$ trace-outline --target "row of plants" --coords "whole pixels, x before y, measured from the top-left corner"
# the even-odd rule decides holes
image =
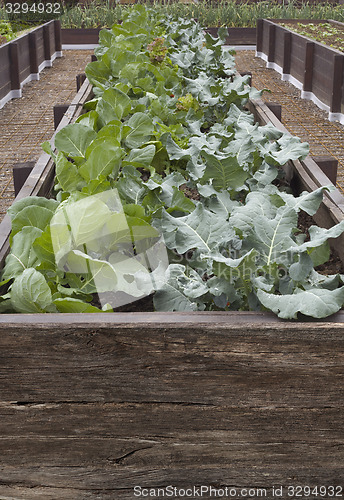
[[[295,24],[281,23],[281,25],[297,33],[325,44],[334,48],[337,50],[344,52],[344,28],[328,23],[299,23]]]
[[[244,106],[249,98],[261,96],[235,70],[233,53],[222,48],[226,35],[226,29],[219,29],[219,40],[207,34],[193,21],[162,16],[154,10],[138,5],[126,11],[122,24],[100,32],[100,44],[96,51],[97,60],[86,67],[86,74],[94,89],[94,98],[87,103],[87,112],[56,134],[54,146],[46,142],[43,148],[53,156],[56,167],[55,198],[30,197],[18,201],[8,210],[12,220],[11,249],[4,266],[1,285],[7,288],[1,297],[0,310],[4,312],[89,312],[110,311],[120,305],[152,294],[156,311],[249,310],[271,310],[283,318],[296,318],[299,313],[320,318],[338,311],[344,303],[343,275],[321,275],[315,268],[329,259],[328,239],[339,236],[344,231],[344,221],[330,229],[310,226],[308,238],[297,229],[298,215],[301,211],[313,216],[321,203],[326,187],[296,197],[287,189],[281,189],[282,166],[291,159],[304,158],[308,152],[308,145],[270,125],[260,127]]]
[[[13,40],[32,29],[32,25],[26,23],[20,22],[12,22],[0,20],[0,45],[2,45]]]
[[[164,15],[178,16],[188,19],[197,18],[201,25],[209,27],[255,27],[257,19],[261,18],[306,19],[333,19],[344,22],[344,14],[341,5],[334,5],[330,3],[321,3],[297,2],[293,0],[288,2],[271,1],[245,2],[237,2],[233,0],[226,0],[202,2],[187,4],[180,2],[168,0],[154,0],[150,2],[138,1],[144,5],[149,5]],[[111,0],[96,0],[89,2],[85,5],[63,1],[51,4],[55,6],[53,12],[48,12],[47,8],[39,9],[36,5],[44,5],[34,0],[27,0],[24,4],[29,6],[24,12],[22,8],[16,12],[7,10],[5,6],[0,9],[0,20],[4,20],[18,22],[19,20],[27,22],[41,23],[57,17],[61,18],[62,28],[87,28],[110,27],[123,17],[123,13],[130,7],[119,4]]]
[[[1,45],[10,41],[14,39],[16,36],[15,32],[13,31],[10,22],[0,21],[0,45]]]
[[[308,2],[298,3],[294,1],[287,2],[269,1],[247,2],[239,2],[222,0],[215,2],[202,2],[186,4],[182,2],[155,0],[150,3],[160,14],[188,19],[196,18],[202,26],[211,27],[255,27],[257,19],[264,18],[303,19],[333,19],[344,22],[344,13],[341,5],[331,5],[330,3],[312,4]],[[76,6],[71,9],[65,9],[61,17],[62,27],[67,28],[81,28],[110,27],[113,23],[122,18],[122,14],[128,7],[124,5],[111,6],[111,3],[93,2],[86,6]],[[149,3],[142,1],[142,5]]]

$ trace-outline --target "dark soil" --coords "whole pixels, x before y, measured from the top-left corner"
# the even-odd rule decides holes
[[[336,252],[332,248],[330,258],[327,262],[315,268],[319,273],[326,275],[336,274],[339,273],[344,274],[344,265]],[[298,223],[298,227],[302,233],[306,234],[306,240],[304,241],[309,241],[309,234],[308,230],[311,226],[316,224],[311,216],[306,213],[302,211],[299,214]]]
[[[182,184],[179,188],[185,195],[187,197],[193,200],[197,200],[198,201],[200,200],[200,196],[197,190],[197,189],[187,187],[187,185],[186,184]]]

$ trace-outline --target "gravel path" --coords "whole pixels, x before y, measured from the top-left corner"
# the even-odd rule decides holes
[[[289,83],[281,80],[281,75],[272,69],[266,69],[266,64],[262,59],[255,57],[255,51],[237,51],[236,59],[236,63],[238,71],[248,71],[252,72],[252,85],[260,90],[265,89],[272,91],[263,94],[263,100],[271,102],[276,102],[282,105],[282,121],[285,127],[294,135],[309,143],[310,147],[310,154],[313,156],[334,156],[338,161],[338,167],[337,186],[343,194],[344,192],[344,126],[337,122],[329,122],[327,118],[327,112],[320,110],[313,102],[301,99],[299,90]]]
[[[14,191],[12,173],[12,168],[15,163],[29,161],[36,161],[42,152],[40,144],[51,138],[54,132],[53,111],[53,105],[58,104],[69,103],[76,94],[76,75],[83,72],[87,63],[91,61],[92,50],[69,50],[63,52],[63,57],[55,60],[52,68],[46,68],[41,72],[39,81],[30,82],[23,87],[23,98],[9,101],[0,111],[0,220],[2,219],[14,198]]]

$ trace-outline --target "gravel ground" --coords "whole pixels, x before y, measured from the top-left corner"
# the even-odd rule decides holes
[[[91,61],[92,50],[72,50],[63,52],[63,57],[55,60],[52,68],[46,68],[41,72],[39,81],[30,82],[23,87],[23,98],[9,101],[0,111],[0,221],[15,198],[12,174],[12,168],[15,163],[29,161],[36,161],[42,152],[40,144],[51,138],[54,132],[53,111],[53,105],[58,104],[69,103],[76,94],[76,75],[83,72],[87,63]]]
[[[344,126],[337,122],[329,122],[327,118],[327,112],[320,110],[313,102],[301,99],[299,90],[289,83],[281,80],[281,75],[272,69],[266,69],[266,64],[262,59],[255,57],[255,51],[237,51],[236,62],[238,71],[250,71],[252,75],[252,85],[260,90],[267,89],[271,92],[263,93],[263,100],[282,104],[282,121],[285,127],[294,135],[309,143],[311,156],[334,156],[338,161],[337,187],[344,193]]]

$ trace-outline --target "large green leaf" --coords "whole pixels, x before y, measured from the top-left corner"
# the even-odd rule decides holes
[[[148,115],[144,113],[138,112],[131,116],[131,117],[126,124],[129,128],[125,140],[125,144],[130,148],[138,148],[149,140],[154,130],[154,126],[152,120]]]
[[[15,235],[11,247],[11,253],[6,258],[5,264],[2,275],[2,280],[14,278],[22,273],[25,269],[38,266],[37,265],[41,262],[33,247],[35,240],[42,234],[42,230],[32,226],[27,226]]]
[[[51,200],[41,197],[27,197],[15,202],[8,211],[12,219],[12,229],[10,241],[11,244],[14,235],[20,231],[26,226],[32,226],[44,230],[49,223],[59,203],[55,200]]]
[[[75,298],[66,297],[64,298],[58,298],[53,301],[56,307],[60,313],[98,313],[102,312],[102,310],[92,305]]]
[[[80,168],[79,172],[84,179],[89,182],[97,179],[101,176],[105,177],[110,175],[116,178],[118,174],[122,158],[125,154],[116,138],[104,137],[93,142],[86,152],[87,160]]]
[[[267,293],[262,290],[258,290],[257,294],[260,301],[266,308],[270,309],[281,318],[290,319],[297,318],[298,312],[315,318],[323,318],[335,313],[343,306],[344,300],[344,287],[333,290],[321,289],[315,288],[311,290],[296,289],[294,293],[290,295],[278,295]]]
[[[118,190],[120,196],[122,200],[126,203],[131,203],[136,204],[141,203],[148,191],[148,188],[142,184],[140,173],[134,166],[128,165],[122,169],[121,176],[115,185]]]
[[[37,196],[30,196],[16,201],[9,207],[8,212],[12,220],[25,208],[30,206],[41,207],[45,208],[53,213],[55,211],[59,204],[56,200],[52,199],[48,199],[43,197]],[[31,223],[27,225],[32,225]]]
[[[167,271],[167,280],[159,290],[158,289],[153,298],[156,311],[195,311],[204,309],[204,304],[199,298],[207,293],[208,289],[206,285],[195,271],[190,271],[189,275],[185,274],[186,270],[185,266],[177,264],[171,264]]]
[[[206,166],[204,174],[201,180],[203,183],[212,179],[212,183],[215,189],[219,190],[224,189],[231,189],[235,190],[242,187],[249,174],[238,162],[236,157],[232,156],[228,156],[224,158],[220,158],[217,156],[209,154],[203,150],[202,155],[206,161]]]
[[[110,88],[103,93],[102,98],[98,103],[96,109],[102,122],[104,125],[112,121],[117,119],[121,120],[123,117],[127,116],[131,109],[131,100],[125,93],[120,90],[116,88]]]
[[[288,134],[284,134],[281,139],[280,139],[275,143],[275,147],[270,147],[267,152],[267,157],[270,158],[280,165],[284,165],[288,160],[304,159],[308,155],[309,151],[309,145],[306,143],[301,143],[300,139],[296,137],[290,136]],[[279,151],[275,151],[277,143],[279,147]]]
[[[52,302],[52,296],[51,291],[43,275],[33,268],[26,269],[15,279],[11,289],[11,301],[13,306],[17,312],[26,313],[40,313],[45,312]]]
[[[71,273],[81,274],[85,275],[85,279],[80,287],[80,291],[87,293],[97,293],[111,291],[115,291],[118,279],[117,274],[109,262],[104,260],[93,258],[84,252],[77,250],[72,250],[68,255],[64,265]]]
[[[42,233],[33,243],[33,248],[36,254],[40,259],[41,262],[38,269],[47,269],[55,271],[56,269],[55,255],[51,235],[51,229],[49,224]]]
[[[162,210],[160,219],[154,219],[153,224],[162,234],[168,248],[175,249],[181,254],[195,248],[211,253],[221,242],[230,240],[233,235],[233,231],[224,219],[207,210],[199,203],[195,210],[189,215],[182,217],[173,217],[164,210]]]
[[[110,68],[105,65],[103,61],[95,61],[90,63],[86,67],[85,72],[87,77],[91,84],[100,86],[107,85],[111,74]]]
[[[169,207],[169,211],[179,210],[180,211],[189,213],[193,211],[195,207],[195,205],[191,199],[187,198],[183,192],[178,188],[183,184],[185,184],[185,178],[179,173],[174,172],[164,177],[157,175],[149,179],[145,185],[149,188],[152,192],[143,199],[143,204],[152,211],[155,211],[162,206]]]
[[[84,157],[87,149],[91,142],[95,139],[97,135],[95,131],[89,127],[80,123],[73,123],[75,124],[70,124],[65,127],[58,132],[55,137],[55,145],[58,150],[64,153],[68,156],[73,157]]]
[[[63,153],[59,152],[56,159],[55,163],[56,167],[56,177],[58,181],[59,186],[63,191],[67,192],[71,192],[75,190],[80,189],[85,186],[86,183],[84,178],[80,174],[77,166],[73,163],[67,160]]]
[[[123,159],[123,165],[132,165],[137,168],[144,167],[149,167],[151,164],[155,155],[156,149],[154,145],[150,144],[140,149],[131,149],[128,155]]]

